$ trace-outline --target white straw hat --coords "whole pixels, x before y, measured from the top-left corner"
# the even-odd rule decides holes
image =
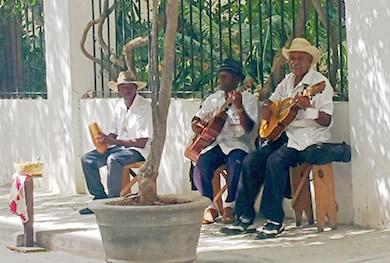
[[[117,80],[118,81],[109,81],[108,83],[108,87],[117,92],[118,92],[118,86],[125,83],[131,83],[136,85],[138,90],[145,88],[147,85],[147,83],[140,81],[134,80],[131,73],[129,72],[120,72],[118,77]]]
[[[311,45],[306,39],[302,38],[295,38],[291,43],[290,48],[287,48],[283,47],[282,52],[283,56],[287,59],[289,59],[289,53],[292,52],[304,52],[310,54],[313,58],[312,65],[314,65],[319,62],[321,55],[321,51],[317,48],[316,47]]]

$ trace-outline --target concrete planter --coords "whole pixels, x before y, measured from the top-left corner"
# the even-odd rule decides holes
[[[183,197],[192,201],[190,203],[160,206],[120,206],[106,205],[107,201],[119,200],[122,198],[99,200],[95,200],[88,206],[95,214],[100,231],[106,255],[106,262],[192,262],[196,260],[196,250],[198,243],[204,210],[210,202],[208,198],[198,196],[194,197]]]

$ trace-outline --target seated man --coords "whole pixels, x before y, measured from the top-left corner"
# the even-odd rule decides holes
[[[228,189],[228,195],[225,201],[225,206],[222,220],[225,224],[235,220],[233,212],[238,181],[239,179],[242,161],[250,150],[250,145],[241,137],[246,133],[250,132],[258,118],[258,108],[256,99],[251,93],[247,92],[240,93],[235,90],[240,82],[244,77],[241,63],[231,59],[226,59],[218,70],[218,77],[221,90],[212,94],[205,99],[200,110],[192,120],[192,129],[195,134],[200,134],[204,126],[203,120],[213,117],[215,114],[225,102],[229,96],[232,100],[232,106],[226,110],[227,118],[221,131],[214,142],[201,151],[199,158],[194,169],[194,183],[201,194],[213,200],[212,180],[215,170],[221,165],[226,164]],[[215,204],[213,203],[205,210],[204,223],[213,223],[218,215]]]
[[[289,168],[305,161],[309,156],[304,154],[310,146],[330,140],[330,131],[333,109],[333,89],[326,78],[312,68],[320,59],[320,51],[303,38],[295,38],[289,49],[283,48],[282,53],[286,57],[291,73],[285,77],[268,100],[263,105],[261,109],[261,119],[269,121],[272,114],[270,106],[273,102],[282,101],[287,98],[293,98],[296,105],[299,109],[297,117],[285,130],[287,137],[283,134],[277,141],[264,141],[260,148],[246,157],[243,163],[242,172],[237,195],[236,212],[238,219],[231,227],[221,229],[221,232],[232,234],[246,232],[256,232],[253,223],[255,216],[253,205],[260,188],[264,182],[264,188],[260,211],[267,221],[256,237],[260,239],[275,237],[283,231],[282,225],[284,217],[282,202],[284,196],[290,196]],[[304,90],[325,80],[325,89],[311,97],[303,95]]]
[[[120,196],[122,177],[124,166],[141,161],[144,161],[148,153],[150,146],[150,139],[152,136],[152,111],[150,102],[138,94],[137,90],[147,87],[145,82],[131,80],[127,72],[121,72],[118,77],[117,82],[111,81],[107,84],[111,89],[119,93],[122,98],[118,103],[114,111],[112,127],[111,133],[107,135],[103,134],[97,135],[96,140],[101,143],[105,143],[110,146],[106,153],[102,154],[94,150],[84,155],[81,160],[86,181],[89,192],[97,199],[116,197]],[[106,194],[100,178],[99,168],[107,165],[108,176],[107,178],[108,194]],[[93,212],[87,208],[78,211],[82,214],[91,214]]]

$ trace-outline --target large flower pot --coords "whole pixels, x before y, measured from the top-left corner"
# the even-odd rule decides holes
[[[204,210],[210,202],[208,198],[198,196],[186,198],[192,202],[182,204],[146,206],[117,206],[105,204],[109,201],[121,200],[121,198],[97,200],[92,201],[88,206],[95,214],[100,231],[106,256],[106,262],[192,262],[196,260],[196,250],[198,243]]]

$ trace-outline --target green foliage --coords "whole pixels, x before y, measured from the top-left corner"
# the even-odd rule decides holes
[[[18,79],[20,79],[24,86],[17,90],[18,94],[16,96],[19,98],[47,98],[47,93],[45,81],[46,68],[45,61],[44,38],[44,33],[43,28],[34,21],[34,15],[40,15],[39,19],[43,20],[42,6],[38,6],[38,2],[35,0],[31,0],[27,3],[22,0],[2,0],[0,3],[0,26],[7,27],[12,23],[20,28],[20,35],[16,34],[16,38],[21,40],[20,50],[13,51],[22,54],[22,73],[21,77],[17,72],[10,72],[11,76],[16,74]],[[7,50],[16,49],[20,46],[15,46],[11,47],[11,35],[0,31],[0,39],[4,40],[0,44],[0,50]],[[17,89],[7,85],[8,92],[15,90]],[[8,76],[3,76],[5,79],[5,84],[9,82]],[[40,12],[33,12],[33,8],[39,8]],[[8,55],[3,53],[3,56]],[[17,21],[16,23],[12,21]]]
[[[227,57],[232,57],[243,62],[245,75],[252,77],[257,85],[263,85],[270,75],[274,56],[285,44],[288,38],[294,34],[293,23],[297,20],[299,1],[292,5],[292,1],[284,0],[232,0],[228,1],[206,0],[182,0],[179,9],[179,26],[176,37],[176,65],[173,96],[182,98],[195,97],[203,97],[217,88],[217,76],[215,72],[222,60]],[[138,1],[123,1],[124,6],[118,4],[118,15],[123,10],[125,17],[117,15],[117,33],[118,51],[129,40],[135,37],[148,35],[150,24],[146,19],[140,19]],[[317,43],[323,54],[317,69],[326,76],[333,62],[328,65],[328,55],[327,32],[326,27],[319,22],[313,6],[307,15],[306,30],[306,38],[313,44]],[[336,90],[338,94],[344,93],[344,98],[341,96],[337,97],[342,100],[347,98],[347,75],[345,41],[345,25],[339,25],[338,9],[329,4],[328,14],[330,27],[336,32],[338,38],[340,28],[342,39],[339,45],[343,67],[338,69]],[[143,80],[148,81],[148,47],[140,47],[135,52],[135,63],[137,71]],[[162,50],[160,50],[159,61],[162,61]],[[322,0],[322,4],[325,9],[326,0]],[[341,73],[344,78],[341,82]]]

